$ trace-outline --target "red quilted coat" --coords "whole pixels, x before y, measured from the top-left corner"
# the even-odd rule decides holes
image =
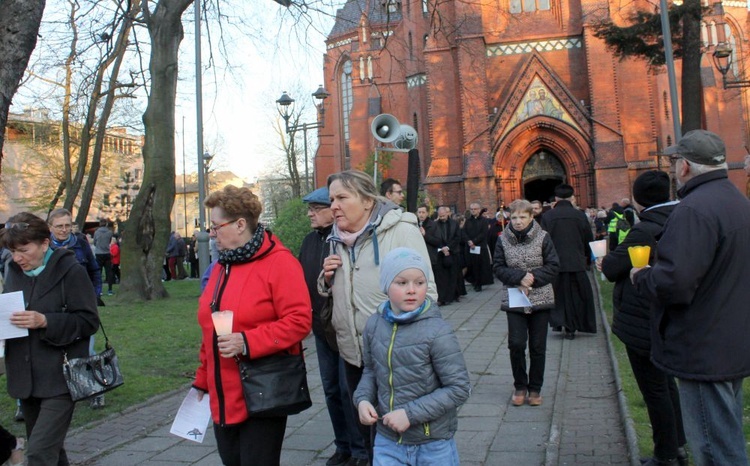
[[[293,353],[298,352],[299,342],[309,334],[311,327],[311,305],[302,269],[298,261],[277,237],[268,232],[260,249],[250,262],[225,266],[217,263],[213,268],[209,281],[199,300],[198,321],[202,330],[202,342],[200,350],[200,366],[197,371],[194,386],[209,393],[213,421],[221,426],[243,423],[248,417],[241,387],[238,365],[234,359],[220,357],[217,350],[217,342],[213,327],[210,305],[215,295],[220,295],[218,310],[233,310],[233,332],[243,332],[250,358],[258,358],[289,349]]]

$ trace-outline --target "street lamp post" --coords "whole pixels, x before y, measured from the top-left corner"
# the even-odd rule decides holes
[[[312,95],[319,103],[315,104],[318,113],[318,117],[316,123],[306,123],[289,125],[289,121],[293,114],[294,104],[295,100],[289,96],[285,90],[281,97],[276,100],[277,108],[280,115],[284,120],[286,133],[293,137],[294,133],[299,130],[303,131],[304,158],[305,162],[305,185],[307,193],[311,191],[310,183],[308,157],[307,136],[307,131],[311,129],[317,129],[325,126],[325,115],[324,100],[330,95],[324,88],[322,84]]]
[[[725,89],[750,87],[750,80],[740,80],[736,79],[731,81],[727,80],[727,74],[732,67],[733,51],[730,45],[725,42],[720,42],[715,47],[715,49],[712,55],[714,64],[718,71],[722,74],[723,82],[723,88]]]

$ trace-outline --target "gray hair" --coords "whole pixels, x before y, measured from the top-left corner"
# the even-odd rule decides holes
[[[721,164],[717,165],[707,165],[695,163],[688,160],[684,160],[689,163],[691,172],[694,176],[702,175],[703,174],[714,171],[724,169],[724,170],[728,169],[728,164],[725,162]]]

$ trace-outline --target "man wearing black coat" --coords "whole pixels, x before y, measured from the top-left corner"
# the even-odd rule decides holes
[[[651,263],[655,263],[657,243],[669,215],[675,207],[676,202],[669,202],[670,192],[670,180],[667,173],[653,170],[642,173],[634,182],[633,193],[636,202],[643,207],[639,216],[640,222],[632,228],[623,242],[617,245],[616,249],[596,263],[608,280],[615,282],[613,294],[614,314],[612,330],[625,345],[630,364],[647,408],[653,434],[654,456],[645,464],[649,466],[680,466],[689,464],[684,447],[686,440],[682,419],[678,389],[673,377],[654,365],[650,358],[651,348],[651,310],[652,300],[635,289],[630,280],[631,262],[627,248],[635,246],[651,246]]]
[[[424,238],[431,258],[435,257],[432,267],[438,294],[438,303],[443,306],[459,299],[457,289],[458,279],[460,272],[458,258],[460,231],[457,222],[450,217],[451,212],[449,207],[441,206],[438,210],[438,219],[425,232]]]
[[[483,285],[493,284],[493,277],[489,251],[487,244],[487,236],[489,228],[486,219],[481,215],[487,210],[481,208],[480,203],[472,203],[470,206],[470,215],[466,220],[464,226],[464,231],[467,238],[468,250],[466,255],[468,266],[468,272],[467,277],[472,284],[475,291],[481,291]]]
[[[303,239],[298,258],[302,266],[312,305],[313,318],[312,329],[314,335],[319,365],[320,374],[328,411],[334,433],[336,450],[333,456],[326,462],[326,466],[339,466],[352,463],[363,464],[367,461],[367,453],[357,426],[354,408],[349,400],[343,362],[335,345],[335,335],[332,341],[326,338],[326,325],[321,318],[321,311],[325,305],[327,298],[321,296],[317,290],[317,281],[323,266],[323,260],[330,254],[326,240],[332,229],[334,218],[330,208],[329,191],[325,186],[312,192],[302,199],[308,206],[308,214],[313,230]]]
[[[587,272],[587,264],[590,259],[590,248],[588,243],[593,241],[593,235],[586,214],[575,207],[572,202],[574,191],[571,185],[561,184],[555,188],[556,205],[553,209],[544,214],[541,226],[550,234],[559,257],[560,266],[558,276],[554,285],[555,299],[555,308],[550,315],[550,326],[555,327],[564,327],[566,339],[574,339],[576,330],[596,334],[596,323],[594,299],[590,281]]]
[[[691,452],[697,465],[748,465],[743,422],[742,386],[744,378],[750,374],[750,287],[746,284],[750,269],[750,202],[728,179],[725,144],[717,134],[703,130],[694,130],[685,134],[676,145],[668,148],[665,153],[675,156],[675,172],[681,201],[674,209],[666,223],[659,243],[658,258],[653,267],[633,268],[630,274],[637,290],[657,302],[652,319],[652,360],[656,366],[677,378],[684,425]]]

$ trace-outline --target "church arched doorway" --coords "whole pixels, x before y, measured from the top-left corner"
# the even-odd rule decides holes
[[[548,151],[541,149],[532,155],[523,167],[522,177],[523,195],[525,199],[532,201],[537,200],[543,202],[553,200],[554,196],[554,188],[565,181],[566,175],[564,167],[558,157]]]

